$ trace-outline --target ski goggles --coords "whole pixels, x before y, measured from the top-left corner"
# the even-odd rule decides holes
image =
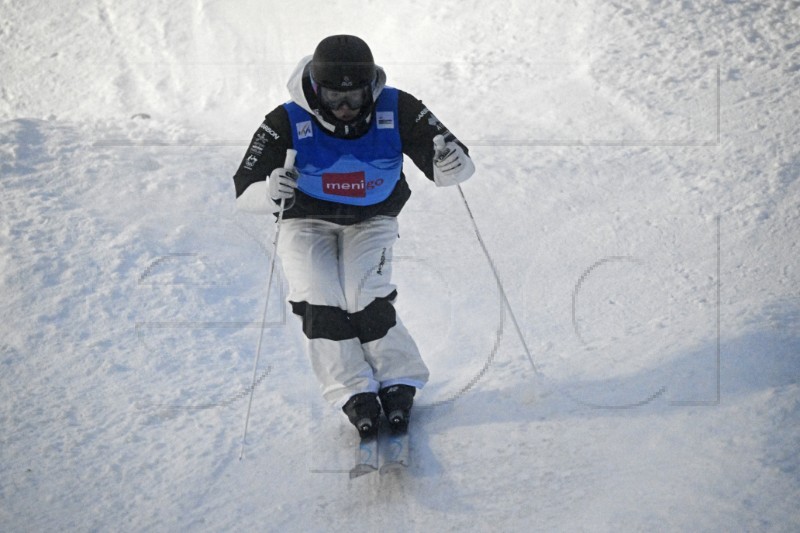
[[[341,91],[320,86],[316,86],[316,90],[321,102],[327,107],[332,110],[337,110],[346,103],[350,109],[355,110],[360,108],[366,103],[369,87],[364,87],[345,91]]]

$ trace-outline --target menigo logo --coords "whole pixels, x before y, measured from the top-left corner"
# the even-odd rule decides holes
[[[359,172],[343,173],[323,173],[322,178],[322,182],[323,192],[327,194],[332,195],[351,197],[366,197],[367,191],[382,186],[385,181],[381,178],[367,182],[364,171]]]

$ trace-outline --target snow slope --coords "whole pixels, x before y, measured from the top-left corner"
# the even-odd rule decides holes
[[[800,6],[795,2],[692,1],[460,2],[225,2],[205,0],[142,3],[69,1],[0,4],[0,428],[0,528],[4,531],[484,531],[682,531],[797,531],[800,527],[800,358],[800,274],[797,261],[800,230]],[[463,188],[521,330],[521,341],[457,191],[433,188],[410,163],[406,171],[415,194],[402,216],[395,268],[401,296],[398,307],[432,367],[432,382],[419,396],[413,439],[413,466],[402,476],[346,478],[352,429],[320,400],[294,323],[276,290],[268,312],[244,460],[237,459],[259,337],[274,227],[270,220],[235,212],[231,177],[262,115],[287,98],[284,83],[292,68],[323,36],[341,32],[364,36],[392,83],[421,97],[469,146],[479,172]]]

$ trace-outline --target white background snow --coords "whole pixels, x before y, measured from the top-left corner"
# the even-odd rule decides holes
[[[785,1],[475,1],[98,1],[26,2],[4,0],[0,13],[0,531],[800,531],[800,270],[800,3]],[[526,345],[519,338],[456,189],[436,189],[408,161],[406,169],[414,194],[402,216],[395,264],[400,310],[432,369],[432,381],[420,394],[413,427],[413,466],[401,475],[347,479],[353,430],[322,402],[301,348],[296,323],[274,290],[264,335],[244,460],[238,459],[272,251],[273,220],[236,213],[232,177],[262,116],[288,98],[284,84],[295,63],[327,35],[344,32],[364,37],[393,84],[418,96],[468,145],[478,171],[463,189],[501,279]]]

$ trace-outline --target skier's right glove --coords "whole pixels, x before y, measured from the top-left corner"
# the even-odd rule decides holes
[[[271,173],[268,182],[269,195],[275,202],[279,202],[284,199],[288,200],[294,197],[297,184],[296,180],[298,176],[296,169],[292,168],[284,168],[280,167],[274,169]]]

